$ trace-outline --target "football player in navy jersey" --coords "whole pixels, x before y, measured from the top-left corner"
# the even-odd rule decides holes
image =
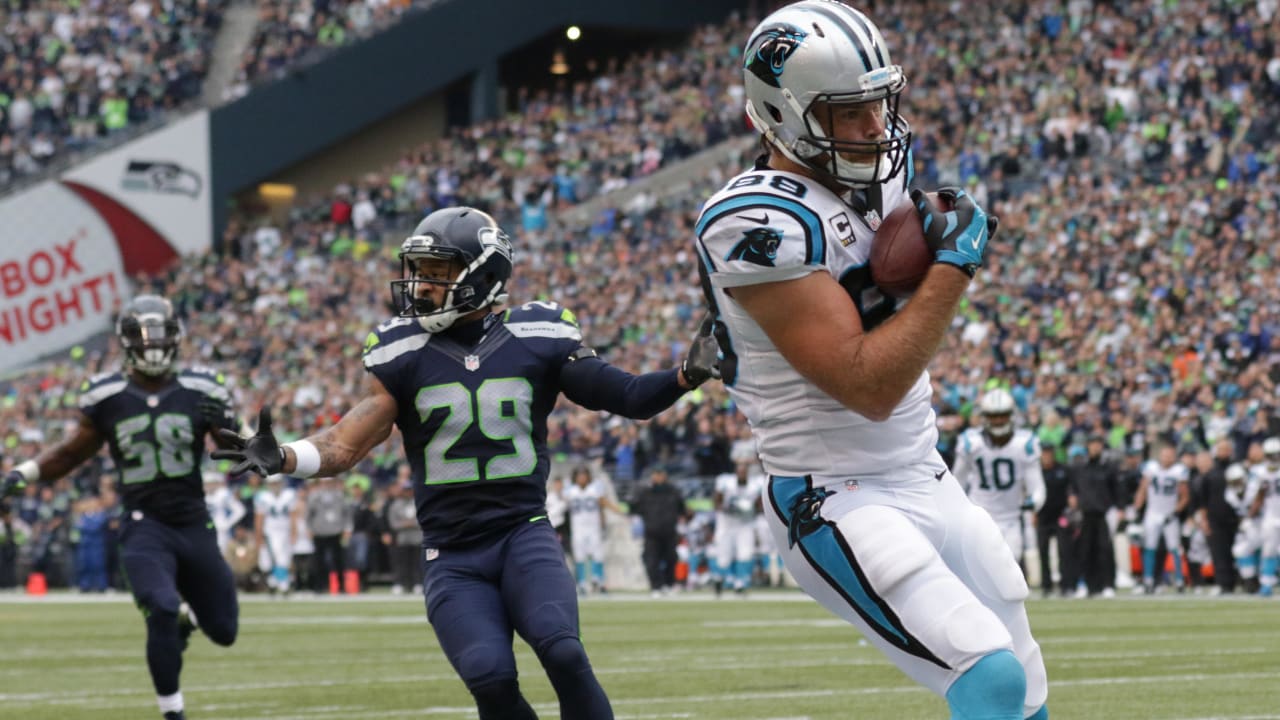
[[[228,432],[224,438],[240,449],[216,451],[214,456],[238,461],[237,471],[252,469],[264,475],[280,472],[302,477],[336,475],[352,466],[399,427],[412,470],[418,518],[423,531],[423,583],[427,614],[444,652],[474,697],[482,720],[527,720],[537,717],[520,692],[512,643],[516,632],[533,647],[559,698],[562,719],[606,720],[614,715],[580,642],[575,584],[544,506],[549,464],[546,422],[560,393],[581,406],[639,419],[648,418],[671,406],[681,395],[716,375],[717,349],[706,322],[679,368],[634,376],[606,363],[583,344],[573,313],[551,302],[532,302],[498,313],[512,269],[510,240],[489,215],[469,207],[438,210],[424,219],[400,247],[401,278],[390,284],[399,315],[369,335],[362,358],[370,376],[368,394],[331,429],[280,447],[271,431],[269,409],[261,410],[257,434],[247,439]]]
[[[220,374],[205,368],[176,369],[174,365],[183,330],[170,302],[156,295],[140,295],[124,306],[115,330],[124,350],[125,370],[98,375],[82,384],[79,398],[80,422],[67,440],[20,464],[5,477],[2,498],[31,482],[53,482],[95,455],[105,442],[120,476],[117,485],[125,510],[119,535],[121,563],[147,626],[146,657],[164,720],[183,720],[184,710],[179,684],[183,650],[196,623],[213,642],[227,647],[235,641],[238,628],[238,604],[232,574],[220,552],[215,527],[206,509],[201,468],[206,436],[214,430],[235,427],[231,398]]]

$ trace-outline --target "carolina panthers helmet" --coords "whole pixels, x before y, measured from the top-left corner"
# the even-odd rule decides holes
[[[505,285],[512,273],[512,245],[508,236],[490,215],[469,206],[436,210],[421,221],[400,247],[401,279],[391,282],[392,296],[400,317],[416,318],[423,328],[434,333],[447,329],[462,315],[506,301]],[[453,262],[458,274],[450,281],[434,280],[420,276],[417,265],[423,260],[447,260]],[[443,304],[438,307],[431,298],[420,293],[423,284],[446,286],[447,290]]]
[[[982,416],[984,431],[992,438],[1000,441],[1007,440],[1012,434],[1014,429],[1012,417],[1015,409],[1015,402],[1010,392],[1002,388],[994,388],[982,396],[979,403],[979,410]]]
[[[753,31],[744,50],[744,79],[747,113],[756,129],[787,158],[847,187],[860,188],[886,182],[901,170],[908,158],[912,135],[910,125],[898,112],[900,96],[907,82],[901,67],[891,63],[889,51],[879,30],[864,14],[834,0],[803,0],[769,14]],[[833,125],[834,105],[880,102],[886,131],[881,139],[834,137],[826,134]],[[854,162],[841,155],[875,156],[874,162]],[[819,117],[814,108],[816,102],[825,102],[825,117]]]
[[[1263,452],[1269,462],[1274,464],[1280,461],[1280,437],[1271,437],[1264,440],[1262,446]]]
[[[127,303],[121,311],[116,321],[116,334],[124,351],[126,368],[154,378],[171,372],[183,331],[182,325],[177,318],[172,304],[166,299],[156,295],[139,295]]]

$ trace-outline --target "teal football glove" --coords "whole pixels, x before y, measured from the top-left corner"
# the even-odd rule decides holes
[[[935,254],[935,262],[953,265],[963,270],[971,277],[981,265],[990,238],[994,236],[998,223],[998,218],[987,214],[963,189],[948,187],[937,190],[938,198],[952,209],[945,211],[934,205],[922,190],[911,190],[911,198],[922,220],[926,243]]]

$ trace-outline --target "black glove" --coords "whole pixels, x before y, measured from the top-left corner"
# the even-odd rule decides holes
[[[692,341],[681,366],[681,371],[687,383],[695,388],[713,378],[717,379],[721,377],[719,366],[719,345],[712,335],[714,324],[712,313],[707,313],[702,320],[699,330]]]
[[[256,435],[246,438],[230,430],[218,429],[215,436],[223,447],[212,452],[210,458],[217,460],[231,460],[238,463],[229,471],[235,476],[251,469],[263,477],[280,473],[283,467],[284,455],[271,429],[271,415],[269,407],[263,407],[260,411]]]
[[[23,493],[26,487],[27,483],[25,476],[16,470],[10,470],[0,481],[0,501],[10,497],[15,497]]]
[[[964,270],[971,278],[981,265],[989,241],[994,235],[998,226],[998,218],[988,214],[961,188],[947,187],[937,190],[938,199],[951,209],[945,212],[931,202],[925,193],[918,189],[912,190],[910,195],[923,223],[926,243],[935,254],[935,262],[950,264]]]

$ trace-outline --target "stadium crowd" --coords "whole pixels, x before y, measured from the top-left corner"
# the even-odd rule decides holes
[[[355,42],[389,27],[411,9],[424,8],[441,0],[291,0],[287,2],[260,2],[258,24],[233,81],[224,91],[225,99],[232,99],[244,95],[254,85],[277,79],[289,69],[304,65],[317,56],[331,49]]]
[[[61,152],[86,148],[98,138],[118,133],[140,124],[199,95],[226,0],[187,0],[161,3],[144,0],[106,0],[90,3],[55,0],[36,3],[7,3],[0,7],[0,103],[0,189],[21,178],[42,172]]]
[[[1170,443],[1187,458],[1226,439],[1236,462],[1280,428],[1280,269],[1273,257],[1280,220],[1280,172],[1274,139],[1280,129],[1280,51],[1274,35],[1275,2],[1096,3],[1075,0],[1000,4],[902,3],[877,7],[877,17],[911,80],[902,108],[914,127],[917,186],[964,185],[1001,219],[1000,234],[945,348],[931,368],[944,455],[960,430],[976,421],[972,403],[992,383],[1011,389],[1020,419],[1067,464],[1083,458],[1088,438],[1101,434],[1114,457],[1154,457],[1153,446]],[[699,28],[682,51],[654,51],[612,66],[593,82],[519,93],[518,111],[420,146],[389,168],[353,179],[329,195],[300,202],[283,224],[245,216],[229,224],[225,254],[190,259],[163,278],[140,279],[140,286],[173,297],[188,325],[184,360],[214,365],[226,373],[245,417],[269,401],[278,413],[277,428],[294,437],[335,420],[358,393],[364,375],[358,359],[364,335],[387,316],[399,236],[427,211],[458,202],[493,212],[515,237],[519,271],[512,301],[556,300],[577,313],[587,343],[624,369],[649,369],[674,363],[702,305],[695,264],[688,247],[701,198],[749,162],[749,154],[718,167],[691,190],[602,211],[589,227],[563,227],[557,212],[643,177],[664,164],[743,132],[739,44],[755,19],[735,17],[720,26]],[[623,492],[651,467],[667,467],[676,478],[707,478],[734,470],[729,452],[746,428],[714,382],[651,422],[639,424],[566,408],[552,416],[549,445],[564,460],[602,460]],[[87,374],[119,364],[116,349],[106,346],[78,360],[43,365],[11,380],[0,405],[8,457],[29,457],[74,418],[74,389]],[[93,494],[107,468],[103,462],[30,502],[28,539],[19,549],[28,556],[79,522],[67,509]],[[398,473],[395,436],[360,471],[369,477],[373,507],[381,507]]]

